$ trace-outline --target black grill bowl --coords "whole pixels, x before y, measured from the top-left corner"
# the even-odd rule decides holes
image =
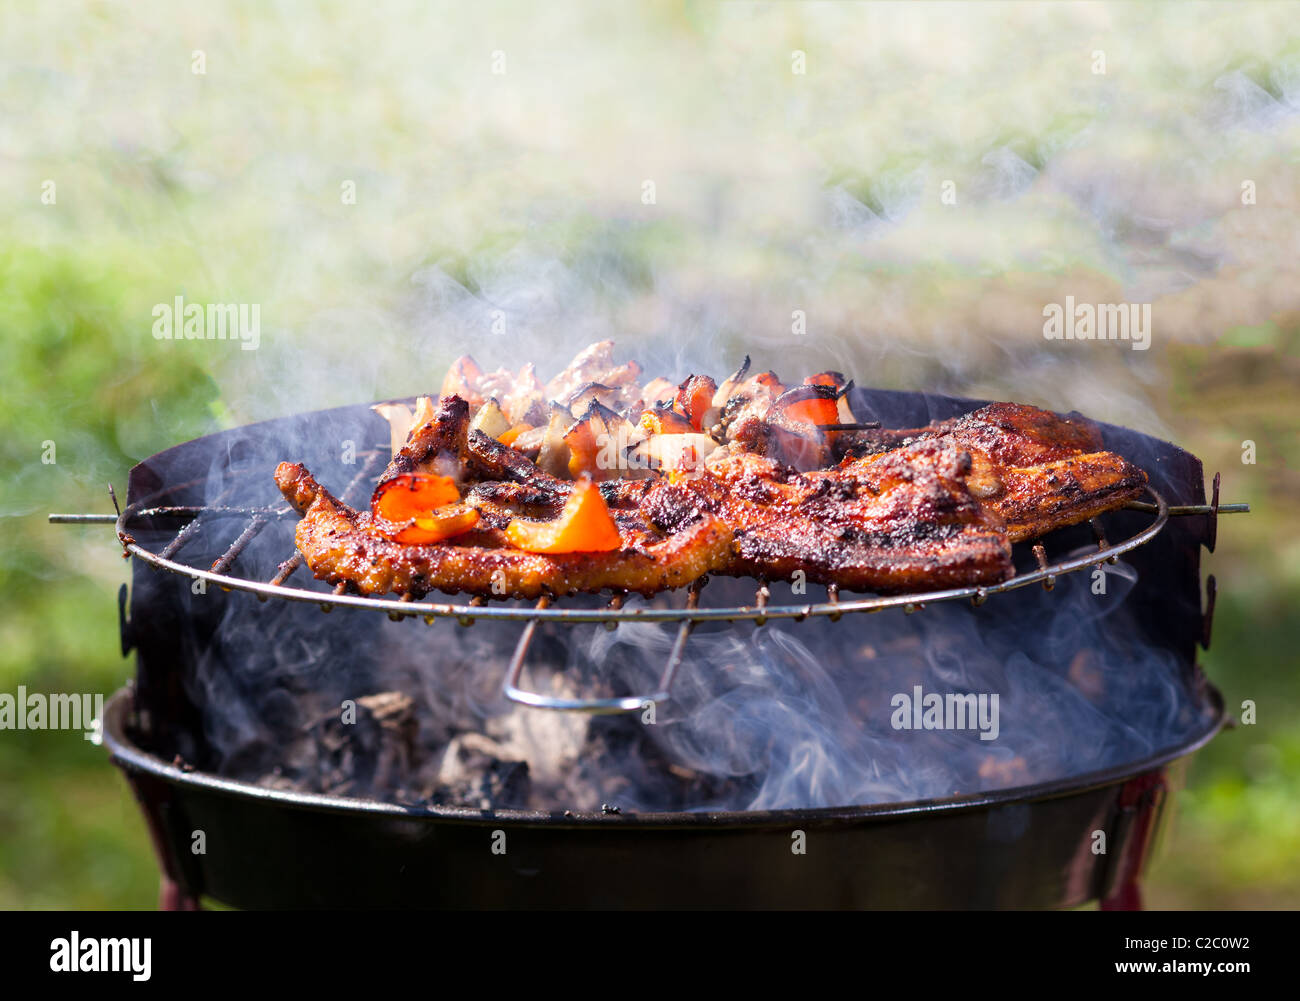
[[[568,816],[535,812],[408,808],[368,801],[287,793],[180,769],[140,749],[125,736],[132,695],[120,691],[105,707],[104,741],[141,802],[174,895],[195,900],[204,895],[239,908],[798,908],[1065,908],[1096,900],[1131,906],[1136,880],[1149,857],[1188,756],[1210,739],[1222,725],[1223,709],[1217,690],[1206,688],[1214,708],[1212,721],[1188,743],[1127,767],[1046,785],[913,803],[800,811]],[[795,831],[804,831],[806,854],[793,853]],[[1106,834],[1106,854],[1094,854],[1097,830]],[[195,831],[203,831],[205,853],[193,853]]]
[[[1141,581],[1126,598],[1145,641],[1174,653],[1190,690],[1206,710],[1198,729],[1178,745],[1110,770],[1039,785],[926,801],[779,812],[578,814],[418,807],[274,790],[221,777],[208,763],[201,706],[183,681],[210,644],[229,601],[258,606],[250,595],[211,591],[196,601],[188,579],[134,562],[130,621],[123,620],[123,647],[137,650],[136,683],[110,700],[104,723],[105,742],[142,805],[164,872],[164,904],[183,907],[206,897],[241,908],[408,907],[543,908],[948,908],[1071,907],[1095,900],[1120,908],[1138,905],[1137,885],[1189,756],[1224,724],[1221,697],[1196,666],[1196,642],[1207,633],[1201,606],[1200,547],[1213,544],[1213,517],[1174,517],[1154,539],[1127,554]],[[340,443],[366,447],[386,441],[388,427],[363,405],[264,422],[185,443],[142,462],[131,473],[127,503],[200,504],[211,500],[212,480],[255,483],[256,496],[238,495],[233,503],[266,504],[275,498],[270,472],[281,458],[304,460],[327,483],[344,483],[357,469],[340,458]],[[1123,428],[1103,425],[1105,444],[1141,465],[1169,504],[1204,504],[1201,462],[1174,446]],[[913,426],[967,412],[981,401],[859,389],[853,411],[889,426]],[[291,551],[290,521],[260,537],[240,559],[271,569]],[[1117,533],[1139,531],[1151,518],[1136,511],[1111,514]],[[1063,541],[1091,539],[1084,526]],[[791,851],[801,830],[807,851]]]

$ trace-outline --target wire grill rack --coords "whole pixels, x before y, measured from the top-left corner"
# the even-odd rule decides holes
[[[391,618],[423,617],[428,624],[447,617],[467,626],[478,620],[525,624],[506,673],[505,695],[515,702],[542,709],[603,713],[637,711],[668,698],[690,634],[698,623],[717,622],[828,619],[834,621],[845,615],[899,608],[910,615],[930,603],[965,600],[981,606],[990,596],[1038,584],[1050,591],[1061,576],[1109,562],[1153,539],[1174,515],[1210,515],[1212,527],[1218,514],[1249,510],[1247,504],[1219,504],[1219,478],[1216,474],[1211,505],[1170,506],[1160,494],[1148,486],[1150,501],[1133,501],[1124,509],[1149,514],[1152,520],[1136,532],[1112,543],[1099,517],[1091,521],[1097,549],[1052,562],[1041,542],[1032,546],[1036,567],[995,585],[965,587],[898,595],[841,597],[835,587],[828,588],[825,601],[773,605],[768,584],[758,581],[752,604],[712,606],[700,603],[706,577],[692,583],[679,606],[664,603],[627,605],[624,594],[615,594],[602,608],[568,607],[547,596],[530,605],[492,604],[477,596],[466,603],[419,600],[410,595],[392,598],[351,594],[342,583],[329,592],[289,583],[304,563],[301,553],[292,551],[268,580],[240,576],[235,566],[250,542],[270,524],[298,517],[287,504],[254,507],[217,504],[188,506],[156,505],[154,501],[187,484],[173,485],[112,514],[50,514],[51,523],[114,523],[125,553],[153,567],[231,590],[249,592],[263,602],[271,598],[318,604],[325,613],[341,605],[387,612]],[[670,622],[679,626],[655,691],[640,695],[590,699],[559,698],[522,687],[522,675],[529,648],[541,623],[598,623],[612,629],[625,622]],[[378,448],[360,454],[361,468],[341,495],[345,502],[356,504],[356,495],[376,477],[388,455]],[[218,532],[232,540],[218,558],[206,567],[185,562],[184,550],[202,534],[209,537]],[[138,542],[136,534],[159,519],[178,519],[184,523],[169,541],[155,549]],[[115,509],[118,500],[109,487]]]

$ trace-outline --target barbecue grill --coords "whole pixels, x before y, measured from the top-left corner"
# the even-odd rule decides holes
[[[52,515],[52,521],[113,521],[125,555],[135,557],[129,617],[125,584],[119,595],[123,652],[137,651],[136,684],[112,698],[103,724],[106,742],[144,807],[164,874],[164,903],[184,907],[206,894],[235,906],[411,905],[680,907],[971,906],[1070,906],[1100,898],[1106,906],[1136,906],[1138,879],[1187,756],[1213,736],[1225,721],[1220,697],[1196,665],[1195,646],[1209,642],[1216,583],[1210,576],[1202,610],[1199,548],[1214,549],[1218,515],[1246,509],[1220,503],[1218,476],[1207,505],[1200,461],[1176,447],[1123,428],[1102,425],[1105,447],[1140,461],[1150,476],[1149,498],[1017,550],[1017,574],[1002,584],[896,596],[843,596],[831,588],[815,601],[773,601],[770,583],[757,581],[751,602],[710,603],[705,583],[642,603],[617,594],[605,604],[542,599],[535,603],[367,597],[311,580],[291,542],[297,515],[279,498],[270,473],[282,458],[302,459],[324,483],[346,483],[344,501],[364,499],[387,459],[386,424],[363,405],[317,412],[218,433],[162,452],[131,470],[125,507],[114,516]],[[183,682],[235,602],[278,601],[385,612],[391,620],[422,619],[439,630],[477,624],[503,640],[505,697],[536,709],[618,714],[670,699],[692,631],[703,623],[795,621],[820,630],[847,616],[924,613],[929,604],[1015,600],[1015,592],[1036,586],[1050,591],[1067,575],[1122,557],[1136,570],[1140,584],[1128,596],[1148,643],[1174,653],[1205,719],[1186,740],[1118,768],[994,792],[909,802],[776,811],[593,813],[404,805],[267,788],[205,772],[204,709]],[[631,622],[668,623],[677,629],[654,690],[585,697],[549,695],[525,684],[529,655],[539,630]],[[852,409],[888,426],[915,426],[969,412],[982,401],[857,389]],[[490,854],[489,837],[507,831],[512,845],[505,859]],[[802,858],[789,852],[795,829],[818,847]],[[189,847],[195,829],[221,849],[194,856]],[[1107,853],[1090,849],[1095,831],[1107,833]]]

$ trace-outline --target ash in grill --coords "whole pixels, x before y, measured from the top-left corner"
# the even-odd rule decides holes
[[[1040,587],[978,609],[953,604],[838,623],[701,626],[686,647],[671,697],[627,716],[549,714],[514,706],[501,692],[515,638],[488,627],[397,625],[356,610],[339,609],[323,633],[317,610],[280,604],[230,610],[219,622],[187,688],[190,699],[204,711],[207,747],[192,750],[203,769],[277,787],[414,804],[451,803],[476,807],[592,811],[608,801],[634,811],[788,809],[916,800],[1044,782],[1098,770],[1175,745],[1207,723],[1174,657],[1146,650],[1124,600],[1136,581],[1124,563],[1106,573],[1107,595],[1092,595],[1088,575],[1063,577],[1050,595]],[[615,629],[550,623],[532,625],[531,676],[541,698],[579,701],[652,690],[677,632],[653,623],[626,623]],[[974,729],[896,731],[892,697],[919,687],[925,692],[998,695],[999,739],[986,743]],[[1025,627],[1039,631],[1040,645],[1025,649]],[[715,580],[708,587],[735,594],[741,585]],[[263,636],[297,638],[267,645]]]
[[[284,453],[302,455],[324,480],[365,493],[388,453],[381,445],[352,464],[339,461],[341,441],[381,441],[384,430],[367,408],[355,407],[239,429],[174,448],[136,467],[120,528],[137,560],[126,641],[138,648],[140,669],[127,729],[138,748],[117,745],[136,771],[178,755],[202,774],[255,783],[290,798],[302,793],[380,800],[439,824],[456,818],[459,807],[488,812],[492,824],[568,817],[666,830],[693,822],[814,826],[843,817],[905,816],[919,802],[931,817],[990,804],[1060,803],[1067,791],[1080,811],[1084,789],[1127,790],[1126,777],[1160,768],[1215,732],[1222,710],[1195,663],[1195,643],[1208,635],[1200,599],[1199,546],[1212,545],[1218,501],[1205,508],[1199,461],[1169,445],[1117,428],[1104,428],[1107,443],[1151,472],[1151,499],[1017,551],[1018,575],[1004,585],[884,598],[842,595],[818,587],[796,596],[787,583],[722,580],[649,600],[580,598],[535,604],[369,599],[310,581],[291,545],[294,517],[275,494],[270,472]],[[896,730],[891,700],[918,688],[923,692],[999,695],[998,740],[967,730]],[[964,413],[978,403],[860,390],[854,409],[897,428]],[[1072,841],[1067,852],[1089,871],[1081,884],[1045,890],[1051,903],[1077,902],[1130,875],[1077,851]],[[983,837],[1014,846],[1029,821],[994,812]],[[1093,802],[1071,838],[1110,824],[1108,808]],[[792,879],[765,900],[798,905]],[[881,868],[869,876],[876,888],[903,880]],[[218,877],[170,873],[186,886]],[[525,706],[583,709],[582,714],[538,712]]]

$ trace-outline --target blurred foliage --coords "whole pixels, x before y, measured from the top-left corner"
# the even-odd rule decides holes
[[[0,396],[0,419],[7,432],[0,444],[4,520],[0,520],[0,691],[111,693],[131,675],[131,666],[119,656],[113,581],[122,579],[124,566],[105,527],[52,527],[45,520],[50,511],[111,511],[106,487],[111,481],[122,496],[126,470],[138,459],[212,427],[207,406],[217,395],[211,377],[193,357],[160,364],[152,345],[140,337],[145,310],[129,305],[141,282],[124,261],[105,268],[103,258],[10,243],[0,258],[0,364],[6,375],[6,392]],[[5,732],[0,742],[0,907],[97,907],[150,906],[156,898],[156,874],[144,826],[122,781],[105,771],[105,753],[77,732]],[[53,442],[53,462],[45,463],[46,442]]]
[[[1175,821],[1147,882],[1149,906],[1173,908],[1294,908],[1300,899],[1300,731],[1300,705],[1293,674],[1300,631],[1293,617],[1300,591],[1294,586],[1257,599],[1226,593],[1219,598],[1212,648],[1204,655],[1207,672],[1224,693],[1229,713],[1240,718],[1244,700],[1254,701],[1258,722],[1226,731],[1193,758],[1186,788],[1178,800]],[[1232,525],[1220,524],[1221,541]]]

